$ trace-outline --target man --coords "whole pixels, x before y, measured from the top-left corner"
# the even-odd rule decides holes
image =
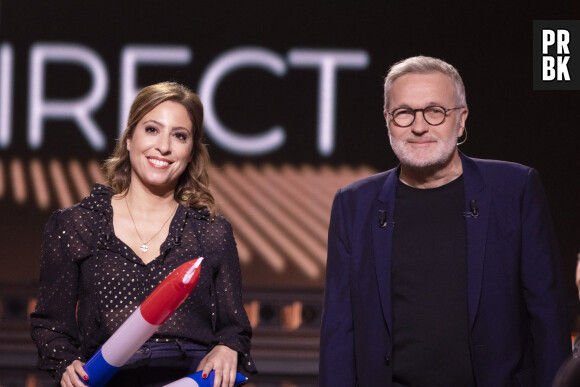
[[[400,162],[397,168],[363,179],[339,190],[334,199],[329,231],[327,272],[321,340],[320,386],[472,386],[487,387],[510,386],[550,386],[557,369],[570,352],[570,337],[567,325],[565,293],[560,275],[560,259],[541,182],[535,170],[518,164],[497,161],[472,159],[457,151],[457,141],[465,134],[465,124],[468,114],[463,83],[456,68],[438,59],[418,56],[394,64],[386,78],[384,113],[391,145]]]

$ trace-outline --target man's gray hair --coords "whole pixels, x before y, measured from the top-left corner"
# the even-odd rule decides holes
[[[440,72],[450,77],[455,86],[456,92],[456,100],[457,106],[467,106],[466,101],[465,88],[462,80],[456,68],[444,61],[438,58],[423,56],[415,56],[400,61],[391,66],[385,79],[384,88],[384,112],[387,112],[389,108],[389,99],[392,86],[395,80],[404,75],[412,73],[424,73]]]

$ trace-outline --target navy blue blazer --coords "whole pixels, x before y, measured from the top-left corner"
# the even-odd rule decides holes
[[[556,372],[571,351],[570,333],[567,320],[566,297],[561,272],[561,263],[544,191],[538,174],[534,169],[514,163],[473,159],[460,154],[463,168],[467,245],[469,340],[475,379],[479,387],[521,386],[550,386]],[[339,190],[334,199],[329,230],[327,269],[323,319],[321,328],[320,387],[350,386],[371,387],[392,385],[392,357],[391,264],[390,258],[393,230],[397,220],[393,218],[395,193],[400,169],[396,168],[358,181]],[[469,206],[472,200],[476,201],[477,217]]]

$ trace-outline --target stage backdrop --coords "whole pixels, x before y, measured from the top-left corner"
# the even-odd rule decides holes
[[[534,91],[532,78],[533,20],[580,19],[577,1],[557,1],[534,8],[528,1],[439,3],[379,1],[343,2],[284,1],[271,2],[249,1],[59,1],[1,0],[0,7],[0,275],[1,285],[36,285],[42,229],[51,212],[79,201],[95,182],[103,182],[99,164],[109,155],[124,126],[130,101],[142,86],[165,80],[181,81],[199,93],[205,105],[207,140],[214,166],[210,174],[218,205],[235,227],[246,289],[310,289],[319,291],[323,289],[328,218],[335,189],[362,177],[397,165],[389,146],[382,111],[382,82],[389,65],[408,56],[420,54],[440,57],[457,66],[465,82],[470,113],[467,123],[469,137],[461,149],[470,156],[514,161],[536,167],[543,176],[565,262],[570,298],[574,298],[573,275],[579,236],[578,148],[580,141],[580,91]]]

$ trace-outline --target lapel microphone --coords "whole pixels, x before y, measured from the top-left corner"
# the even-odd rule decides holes
[[[470,210],[469,212],[465,212],[462,214],[466,217],[469,217],[478,218],[479,214],[477,203],[477,201],[475,200],[470,200],[469,203]]]
[[[378,213],[378,221],[379,227],[384,228],[386,227],[387,223],[387,211],[385,210],[379,210]]]

